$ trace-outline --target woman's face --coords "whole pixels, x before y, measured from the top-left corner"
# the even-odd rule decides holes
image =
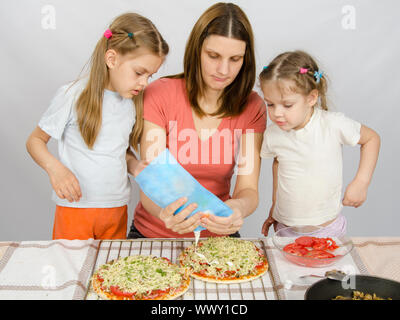
[[[201,71],[203,80],[207,90],[221,91],[232,83],[238,74],[242,66],[246,49],[246,42],[244,41],[217,35],[209,35],[204,41],[201,50]]]

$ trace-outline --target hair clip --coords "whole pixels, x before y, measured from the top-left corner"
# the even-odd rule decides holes
[[[104,37],[106,37],[108,39],[112,37],[112,33],[110,29],[107,29],[104,33]]]
[[[319,71],[315,71],[314,73],[314,77],[316,81],[317,85],[319,83],[321,78],[322,78],[323,74],[323,72],[318,70]]]
[[[268,66],[264,66],[263,69],[264,70],[268,69],[269,66],[267,65]]]
[[[131,40],[133,38],[134,34],[135,33],[128,33],[128,36]]]
[[[299,72],[301,73],[299,74],[305,74],[309,71],[308,70],[307,68],[300,68]]]

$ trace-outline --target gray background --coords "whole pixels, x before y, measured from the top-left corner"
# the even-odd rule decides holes
[[[90,0],[48,1],[19,0],[0,2],[1,40],[0,60],[2,64],[0,83],[1,105],[1,140],[0,240],[51,240],[55,205],[51,200],[51,187],[46,173],[32,161],[25,148],[26,139],[37,124],[58,87],[76,78],[88,60],[97,41],[114,17],[126,11],[135,11],[149,18],[154,22],[170,45],[170,53],[166,62],[154,78],[182,71],[183,54],[186,40],[196,20],[214,1],[153,0],[141,1],[130,0],[108,1]],[[315,56],[331,81],[329,91],[331,110],[343,112],[350,117],[376,130],[382,138],[381,154],[365,204],[357,209],[346,207],[343,212],[348,220],[348,233],[352,236],[399,236],[400,217],[397,208],[399,177],[397,163],[399,156],[398,139],[400,131],[398,125],[400,93],[399,57],[400,5],[398,1],[355,1],[284,0],[278,1],[247,0],[234,2],[241,6],[250,19],[255,33],[257,68],[258,72],[277,54],[286,50],[303,49]],[[260,179],[260,203],[258,209],[246,220],[241,232],[244,237],[259,237],[262,224],[268,213],[271,202],[271,161],[264,159]],[[359,147],[344,147],[344,187],[352,180],[358,167]],[[133,181],[133,194],[129,209],[129,223],[138,199],[138,189]],[[55,29],[48,28],[47,4],[53,6],[55,13]],[[51,153],[57,154],[56,141],[50,140],[49,146]],[[255,89],[260,92],[257,84]]]

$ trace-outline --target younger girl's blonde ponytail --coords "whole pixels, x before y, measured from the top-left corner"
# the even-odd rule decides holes
[[[263,70],[259,76],[261,86],[264,81],[275,80],[290,80],[294,82],[295,86],[294,90],[298,90],[301,94],[308,95],[313,90],[317,90],[319,98],[319,106],[324,110],[328,110],[327,101],[327,89],[328,87],[326,75],[322,73],[314,59],[307,53],[303,51],[295,51],[291,52],[286,52],[279,55],[267,66]]]

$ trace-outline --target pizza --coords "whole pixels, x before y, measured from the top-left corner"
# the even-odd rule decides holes
[[[253,242],[236,238],[228,237],[211,237],[204,241],[200,241],[196,248],[194,244],[182,251],[179,257],[179,262],[182,267],[189,268],[192,277],[198,279],[208,282],[219,283],[236,283],[250,281],[262,276],[268,269],[268,263],[266,258],[262,251]]]
[[[190,283],[190,278],[188,270],[171,263],[167,258],[152,256],[135,255],[117,259],[103,265],[94,273],[91,280],[93,289],[101,298],[108,300],[170,300],[182,295],[188,290]]]

